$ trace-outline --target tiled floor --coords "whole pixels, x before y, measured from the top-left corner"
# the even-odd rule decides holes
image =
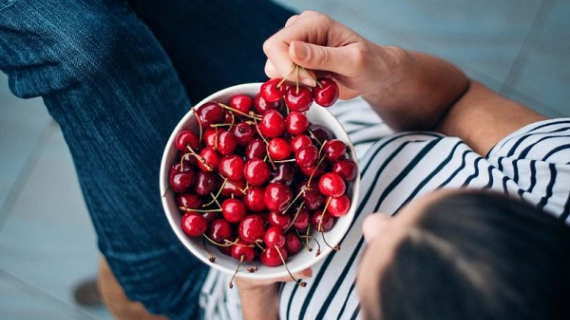
[[[0,319],[110,319],[109,314],[102,308],[81,308],[74,304],[70,290],[76,282],[95,273],[97,257],[94,232],[89,222],[69,154],[58,127],[50,118],[39,99],[18,100],[7,90],[7,78],[0,74]],[[570,116],[570,34],[570,2],[563,0],[484,0],[476,1],[438,0],[427,2],[419,0],[310,0],[280,0],[296,10],[310,9],[322,11],[353,28],[368,38],[379,43],[400,46],[439,55],[457,64],[472,76],[505,95],[521,102],[551,117]]]

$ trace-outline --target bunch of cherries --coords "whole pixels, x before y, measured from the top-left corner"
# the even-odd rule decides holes
[[[182,129],[175,138],[179,161],[171,165],[169,173],[169,187],[175,194],[181,217],[180,223],[184,232],[190,237],[202,237],[211,262],[216,261],[205,245],[206,241],[214,245],[223,253],[239,261],[236,274],[243,262],[258,261],[268,266],[286,265],[286,260],[303,249],[312,250],[310,243],[316,242],[320,254],[320,244],[312,234],[319,233],[327,245],[324,233],[332,229],[337,219],[348,212],[351,204],[348,194],[349,185],[357,176],[356,162],[348,156],[346,143],[338,139],[325,127],[311,123],[305,114],[314,102],[327,108],[336,102],[339,90],[335,82],[323,77],[313,89],[298,84],[288,85],[283,79],[272,79],[265,82],[255,96],[240,94],[231,97],[227,104],[215,101],[206,103],[194,109],[198,125],[194,130]],[[253,273],[257,268],[248,268]]]

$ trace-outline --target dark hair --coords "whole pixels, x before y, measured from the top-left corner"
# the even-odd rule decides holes
[[[430,205],[395,250],[393,262],[385,269],[379,282],[380,298],[380,310],[384,320],[456,319],[570,319],[570,228],[554,216],[547,214],[520,200],[490,192],[471,191],[450,194]]]

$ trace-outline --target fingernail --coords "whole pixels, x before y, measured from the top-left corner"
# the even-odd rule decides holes
[[[297,42],[296,45],[296,54],[298,58],[303,60],[307,58],[309,54],[308,49],[308,48],[305,44],[301,42]]]

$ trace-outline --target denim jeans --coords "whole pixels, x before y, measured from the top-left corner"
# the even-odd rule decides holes
[[[146,0],[0,0],[0,69],[8,75],[10,89],[17,96],[24,98],[41,96],[52,117],[58,122],[71,152],[82,191],[98,237],[98,245],[129,298],[143,303],[151,312],[164,314],[174,319],[198,318],[198,296],[208,268],[192,256],[176,239],[163,213],[158,186],[159,166],[163,148],[174,126],[190,107],[190,101],[197,101],[219,89],[238,83],[265,80],[262,42],[280,28],[292,13],[266,0],[172,0],[166,1]]]

